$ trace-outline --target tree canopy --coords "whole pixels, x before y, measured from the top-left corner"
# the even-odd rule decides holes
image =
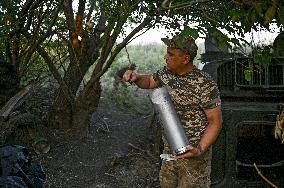
[[[274,24],[283,31],[284,21],[284,2],[280,0],[243,0],[225,1],[195,0],[191,1],[181,0],[163,0],[162,7],[169,10],[190,10],[188,14],[196,19],[198,32],[212,33],[221,44],[227,41],[238,44],[241,39],[242,42],[245,33],[251,32],[253,30],[264,30],[262,29],[270,30],[270,25]],[[235,38],[229,39],[219,31],[224,28],[225,30],[232,35],[237,34],[241,38]],[[191,33],[188,34],[197,35]]]

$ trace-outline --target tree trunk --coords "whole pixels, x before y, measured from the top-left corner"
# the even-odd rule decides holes
[[[89,124],[92,115],[96,110],[98,106],[101,94],[101,86],[98,80],[93,86],[93,87],[86,91],[84,96],[79,95],[74,102],[73,107],[71,104],[66,97],[66,96],[62,90],[59,91],[57,96],[52,107],[52,109],[49,114],[49,125],[56,128],[68,130],[69,128],[69,135],[65,136],[72,136],[75,134],[84,135]]]
[[[54,100],[54,102],[52,106],[48,116],[49,118],[48,122],[50,127],[67,129],[71,128],[72,122],[72,106],[68,100],[66,96],[61,88],[59,88],[57,92],[57,94]]]
[[[76,120],[76,118],[81,117],[83,123],[87,118],[84,114],[88,114],[85,110],[79,109],[85,107],[89,113],[89,109],[88,104],[84,104],[84,99],[79,99],[81,98],[75,96],[84,76],[94,60],[96,60],[98,54],[97,54],[92,51],[88,49],[81,49],[80,47],[76,47],[69,47],[70,49],[70,64],[64,75],[63,80],[55,98],[54,102],[51,109],[49,113],[49,126],[64,129],[70,129],[74,127],[74,122],[78,122],[81,120]],[[94,96],[100,96],[100,86],[101,85],[97,84],[93,86],[94,88],[94,92],[99,92],[94,94]],[[65,88],[62,84],[64,82]],[[79,113],[80,115],[76,115]]]
[[[97,110],[99,104],[102,88],[101,90],[101,85],[99,81],[97,81],[93,86],[92,88],[87,91],[84,91],[87,93],[83,96],[82,94],[77,98],[76,103],[76,109],[74,113],[72,125],[73,129],[78,132],[82,132],[83,130],[83,136],[85,132],[86,134],[86,130],[90,123],[90,120],[94,112]]]

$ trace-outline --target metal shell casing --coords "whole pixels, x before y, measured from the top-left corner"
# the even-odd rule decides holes
[[[183,127],[175,109],[174,105],[168,92],[166,88],[164,87],[154,89],[150,94],[150,97],[153,104],[159,115],[162,125],[164,129],[164,133],[167,141],[173,154],[175,155],[179,155],[184,153],[187,152],[186,146],[188,146],[189,142],[186,135]]]

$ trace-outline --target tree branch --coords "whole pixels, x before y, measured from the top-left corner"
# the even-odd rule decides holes
[[[9,57],[9,59],[12,65],[13,65],[17,68],[15,69],[18,70],[19,64],[19,56],[20,50],[19,52],[20,40],[20,32],[22,29],[25,22],[25,20],[29,11],[29,10],[33,10],[38,7],[39,4],[43,2],[40,0],[35,1],[31,0],[27,0],[24,4],[22,9],[20,10],[20,14],[18,18],[15,17],[16,21],[13,31],[9,32],[9,38],[12,38],[15,34],[15,39],[12,45],[13,45],[12,52],[10,50],[10,44],[9,42],[9,47],[6,49],[10,51],[7,53]]]
[[[183,3],[176,5],[171,5],[171,3],[175,0],[164,0],[162,3],[162,8],[167,9],[174,9],[176,10],[189,7],[193,5],[193,4],[200,3],[205,3],[211,0],[194,0],[184,3]]]
[[[96,1],[91,1],[91,3],[90,1],[91,5],[88,13],[86,18],[86,22],[89,22],[91,18],[91,15],[95,7]]]
[[[117,45],[117,46],[111,54],[111,55],[108,60],[104,59],[104,61],[101,60],[103,59],[100,59],[102,64],[102,62],[106,61],[105,64],[105,66],[99,72],[94,70],[93,74],[86,87],[84,90],[85,92],[89,90],[94,84],[108,69],[117,55],[128,43],[133,37],[147,25],[150,23],[151,19],[152,18],[148,17],[144,19],[143,22],[138,25],[121,43]],[[84,92],[83,95],[84,97]]]
[[[84,16],[85,6],[85,1],[87,0],[79,0],[79,7],[78,5],[77,17],[79,15],[83,17]]]
[[[37,48],[38,53],[44,58],[49,68],[49,69],[52,73],[52,74],[56,80],[57,80],[61,87],[63,92],[70,103],[73,110],[74,108],[74,101],[75,97],[70,90],[62,78],[57,69],[54,65],[51,59],[46,51],[42,47],[38,45]]]
[[[69,31],[70,37],[72,32],[74,24],[75,20],[74,22],[74,17],[72,5],[72,0],[63,0],[64,13],[66,18],[67,26]]]
[[[57,80],[61,87],[63,92],[70,103],[73,110],[74,105],[74,101],[75,97],[70,90],[62,78],[56,67],[54,65],[51,59],[48,54],[45,50],[44,48],[39,45],[37,45],[36,48],[38,52],[43,58],[47,64],[49,68],[49,69],[56,80]],[[30,37],[28,32],[27,31],[23,31],[22,33],[29,41],[30,39]]]
[[[118,44],[105,64],[105,65],[101,71],[97,75],[99,79],[108,69],[117,55],[128,43],[133,37],[147,25],[150,23],[151,19],[152,18],[148,17],[144,19],[136,28],[132,30],[128,36],[119,44]]]

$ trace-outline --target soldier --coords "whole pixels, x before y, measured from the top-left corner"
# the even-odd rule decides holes
[[[190,37],[184,37],[177,35],[171,39],[165,38],[160,39],[167,45],[167,52],[164,58],[166,61],[166,66],[162,69],[153,74],[149,75],[138,74],[133,70],[127,70],[123,76],[123,79],[128,82],[133,82],[139,87],[145,89],[150,89],[163,86],[167,87],[184,128],[190,144],[187,148],[189,151],[183,154],[174,157],[175,160],[163,161],[162,164],[159,177],[162,188],[210,188],[211,154],[211,147],[218,136],[222,126],[221,102],[218,88],[216,84],[208,74],[196,68],[193,64],[193,60],[197,53],[197,47],[194,40]],[[168,143],[163,137],[164,145],[164,149],[163,153],[170,153]]]

